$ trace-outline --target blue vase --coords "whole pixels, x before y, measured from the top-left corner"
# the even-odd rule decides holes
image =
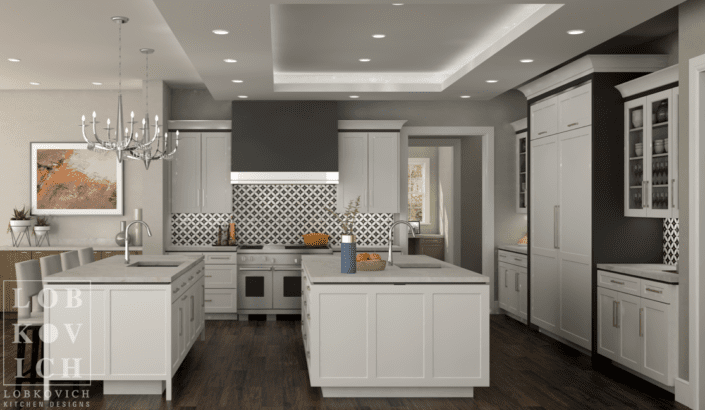
[[[341,273],[352,274],[356,274],[356,239],[354,235],[342,235],[341,242]]]

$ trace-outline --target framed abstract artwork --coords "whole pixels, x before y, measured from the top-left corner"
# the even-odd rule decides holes
[[[114,152],[106,151],[89,151],[86,143],[31,143],[31,174],[32,182],[31,193],[32,215],[123,215],[123,166],[118,162]]]

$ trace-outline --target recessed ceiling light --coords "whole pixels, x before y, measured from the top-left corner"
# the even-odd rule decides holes
[[[535,60],[529,59],[521,59],[520,62],[523,63],[531,63]]]
[[[36,82],[31,82],[28,84],[35,86],[40,85],[40,83]]]
[[[211,31],[215,34],[220,35],[227,35],[229,32],[226,30],[218,29]]]
[[[242,80],[230,80],[234,83],[241,83],[244,81]]]
[[[238,98],[245,99],[249,97],[245,95],[239,95]]]
[[[12,58],[8,58],[8,61],[13,62],[18,62],[22,61],[20,59]]]
[[[234,59],[226,58],[228,59],[224,59],[224,62],[229,63],[235,63],[238,61]]]
[[[92,84],[98,86],[103,84],[104,83],[98,82],[92,82]]]
[[[499,81],[497,80],[486,80],[487,83],[496,83]]]
[[[381,38],[385,38],[387,36],[383,34],[375,34],[371,37],[379,39]]]
[[[578,29],[573,29],[575,30],[571,30],[567,31],[568,34],[573,35],[579,35],[584,33],[586,31]]]
[[[352,95],[348,97],[355,99],[360,97],[357,95]]]
[[[397,6],[401,6],[405,4],[403,3],[392,3],[392,5]]]
[[[460,96],[460,98],[466,99],[472,97],[469,95],[464,95]]]
[[[368,58],[367,58],[362,58],[358,60],[361,62],[368,62],[372,60]]]

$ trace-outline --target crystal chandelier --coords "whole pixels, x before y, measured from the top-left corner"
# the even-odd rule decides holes
[[[150,129],[148,107],[149,96],[148,91],[149,86],[148,79],[148,55],[155,51],[151,49],[143,49],[139,50],[146,56],[146,113],[142,123],[142,140],[138,132],[134,132],[134,112],[130,113],[129,130],[124,126],[123,115],[121,87],[121,26],[130,20],[126,17],[117,16],[110,19],[118,24],[119,30],[119,79],[118,108],[114,139],[111,135],[110,119],[107,119],[106,140],[99,138],[96,132],[96,111],[93,112],[92,123],[93,136],[96,142],[92,142],[87,138],[85,130],[85,116],[82,116],[82,131],[83,137],[91,151],[97,150],[116,151],[118,162],[122,163],[124,157],[140,160],[144,162],[147,170],[152,160],[169,160],[173,158],[178,146],[178,130],[176,134],[173,151],[168,152],[168,136],[167,132],[160,136],[160,126],[158,122],[158,116],[155,116],[155,130],[153,136],[149,139]],[[153,150],[153,145],[156,141],[156,150]]]

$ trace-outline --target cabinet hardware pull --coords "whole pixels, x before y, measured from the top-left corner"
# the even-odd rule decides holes
[[[191,312],[191,317],[190,321],[193,322],[195,318],[194,311],[195,313],[195,299],[193,295],[191,295],[191,303],[192,307]]]
[[[578,125],[578,122],[574,122],[576,123],[568,124],[568,127],[572,127],[573,126]]]
[[[539,132],[538,135],[546,134],[548,132],[546,131],[541,131],[543,132]]]
[[[647,291],[655,293],[661,294],[664,292],[657,290],[651,289],[647,287],[646,290]]]
[[[302,289],[301,294],[302,295],[304,295],[304,291]]]
[[[618,301],[616,301],[616,310],[617,314],[616,319],[616,326],[614,326],[618,328],[620,327],[620,323],[619,321],[620,317],[619,312],[620,310],[619,305],[620,307],[620,302]]]
[[[195,276],[190,276],[192,277],[189,277],[188,281],[189,279],[189,281],[193,279],[194,277]]]
[[[212,302],[212,300],[205,300],[205,302]]]
[[[649,197],[648,192],[649,191],[648,186],[650,182],[651,181],[647,181],[649,180],[645,181],[646,191],[645,190],[646,195],[645,198],[647,198]],[[644,203],[646,208],[649,208],[650,206],[650,205],[647,199],[646,201],[645,199]]]
[[[199,189],[196,189],[196,207],[200,207],[200,196]]]
[[[180,337],[183,333],[183,317],[182,308],[179,308],[180,324],[180,328],[179,335]]]
[[[645,188],[645,181],[642,181],[642,209],[646,208],[646,202],[647,200]]]
[[[182,298],[182,300],[186,300],[187,299],[187,295],[184,295]]]
[[[307,319],[310,320],[311,316],[310,318],[310,314],[307,314]]]
[[[505,269],[504,272],[504,278],[505,288],[507,288],[508,287],[507,282],[507,269]]]
[[[211,256],[210,259],[227,260],[228,260],[231,258],[228,256],[223,257],[219,256]]]
[[[616,301],[613,300],[613,327],[616,327],[616,319],[615,321],[616,313],[616,306],[615,308]]]
[[[672,180],[672,207],[675,208],[676,208],[675,197],[675,182],[676,182],[675,178],[673,179]]]
[[[174,294],[178,293],[179,289],[178,286],[173,292]]]
[[[519,292],[519,273],[517,272],[515,272],[515,291],[518,292]]]
[[[205,277],[214,277],[211,275],[205,275]]]
[[[522,262],[522,259],[518,258],[514,258],[514,260],[518,262]]]
[[[307,306],[307,301],[304,301],[304,306]]]
[[[640,337],[643,336],[643,331],[642,320],[643,312],[644,308],[640,308],[639,313],[639,335]]]
[[[202,203],[201,206],[204,207],[205,207],[205,189],[202,189],[201,192],[202,199]]]
[[[610,282],[621,285],[624,285],[624,282],[614,281],[616,280],[610,280]]]
[[[560,209],[560,205],[556,205],[555,207],[554,205],[554,246],[555,250],[560,248],[559,229],[559,225],[560,221],[559,219]]]
[[[311,290],[309,285],[308,287],[307,285],[307,290],[310,291]]]

